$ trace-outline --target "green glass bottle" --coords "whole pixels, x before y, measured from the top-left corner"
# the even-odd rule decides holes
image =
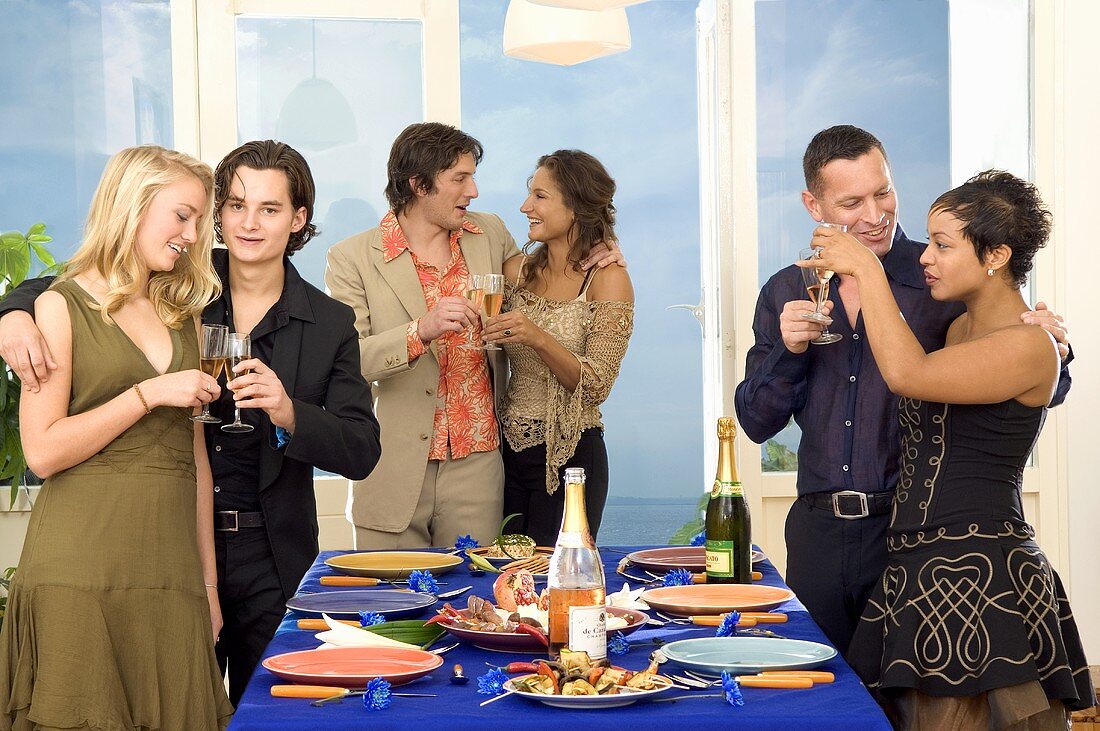
[[[742,583],[747,584],[751,582],[751,524],[749,510],[737,472],[735,449],[736,426],[733,417],[723,417],[718,420],[717,434],[719,441],[719,450],[717,471],[706,513],[705,521],[706,579],[708,583]]]

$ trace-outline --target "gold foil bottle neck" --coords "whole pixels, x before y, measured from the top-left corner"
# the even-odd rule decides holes
[[[722,417],[718,419],[717,430],[717,436],[720,438],[734,438],[736,435],[736,423],[734,417]]]

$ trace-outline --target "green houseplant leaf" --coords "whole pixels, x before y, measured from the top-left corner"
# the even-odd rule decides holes
[[[58,267],[54,256],[47,246],[54,239],[46,233],[46,223],[38,222],[29,227],[26,233],[11,231],[0,233],[0,297],[24,281],[31,272],[33,263],[36,272],[55,272]],[[18,377],[4,364],[3,380],[0,384],[0,450],[0,480],[10,480],[9,509],[15,505],[20,486],[24,485],[27,467],[20,440],[18,419],[21,384]]]

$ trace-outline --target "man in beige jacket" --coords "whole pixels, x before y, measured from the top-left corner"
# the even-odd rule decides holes
[[[502,273],[503,261],[521,253],[498,216],[466,210],[478,193],[473,175],[484,151],[479,141],[450,126],[432,122],[409,125],[394,142],[389,156],[386,195],[391,208],[378,227],[338,243],[329,252],[326,280],[332,296],[355,309],[364,377],[374,383],[375,412],[381,426],[382,458],[368,479],[352,483],[348,507],[357,549],[446,546],[468,533],[484,544],[495,538],[502,515],[503,472],[494,394],[504,395],[507,368],[503,352],[460,348],[469,336],[481,343],[481,317],[465,300],[464,291],[468,274]],[[584,264],[585,268],[624,262],[620,250],[599,247]]]
[[[466,211],[478,192],[473,176],[483,153],[479,142],[459,130],[439,123],[412,124],[394,141],[388,164],[387,200],[392,208],[378,227],[338,243],[329,251],[326,281],[333,297],[355,308],[364,377],[375,383],[376,411],[381,427],[383,457],[369,479],[352,482],[348,514],[355,527],[355,548],[405,548],[452,545],[459,535],[470,534],[484,544],[495,536],[501,517],[503,473],[493,393],[503,393],[506,366],[502,351],[461,349],[470,327],[480,342],[480,316],[463,297],[468,274],[501,273],[503,260],[520,253],[499,216]]]

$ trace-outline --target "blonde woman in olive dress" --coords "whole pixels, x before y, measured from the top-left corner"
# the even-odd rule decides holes
[[[561,479],[566,467],[580,467],[586,470],[586,514],[592,534],[597,535],[608,490],[609,474],[600,404],[610,395],[633,330],[634,297],[630,277],[621,265],[585,270],[581,266],[595,246],[614,244],[614,181],[594,156],[577,150],[560,150],[540,158],[529,184],[530,192],[521,209],[531,222],[526,255],[504,262],[505,288],[504,313],[486,323],[485,339],[504,345],[511,371],[500,417],[505,442],[501,449],[505,469],[504,514],[521,513],[521,524],[509,523],[509,532],[525,532],[540,545],[554,545],[565,505]]]
[[[213,175],[208,166],[186,155],[150,145],[124,150],[109,160],[94,197],[81,246],[63,274],[36,302],[35,316],[58,367],[37,391],[23,391],[20,412],[21,438],[30,469],[46,479],[33,510],[0,637],[0,729],[214,729],[224,727],[231,712],[217,668],[213,643],[221,625],[213,550],[211,477],[201,430],[189,418],[191,411],[220,393],[216,381],[198,370],[197,317],[220,287],[211,262]]]

